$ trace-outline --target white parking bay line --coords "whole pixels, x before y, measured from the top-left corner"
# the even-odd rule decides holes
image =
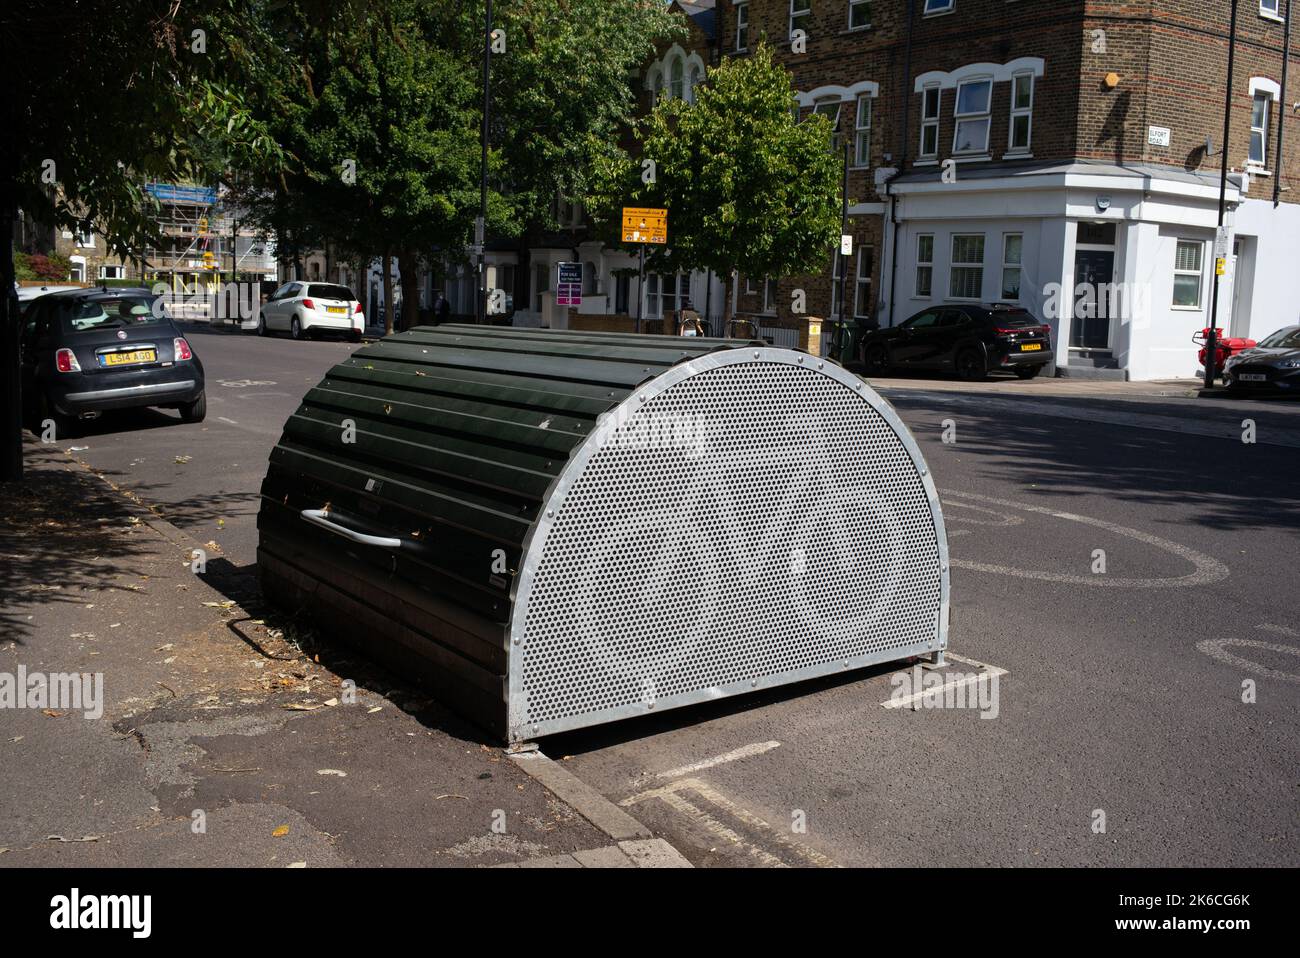
[[[927,697],[940,697],[949,689],[953,689],[1000,677],[1008,674],[1008,670],[961,656],[947,651],[946,658],[983,670],[937,687],[925,689],[897,699],[891,699],[881,703],[882,707],[890,709],[906,708]]]
[[[237,425],[239,424],[235,421],[226,417],[217,417],[219,421],[222,421],[232,425]]]
[[[755,743],[738,748],[714,757],[667,771],[658,773],[656,777],[662,779],[677,778],[722,764],[765,753],[779,747],[781,743],[777,740],[759,743]]]
[[[724,814],[739,822],[767,843],[816,867],[838,867],[834,861],[812,848],[787,837],[762,818],[734,802],[699,779],[683,778],[661,787],[636,794],[619,802],[620,806],[629,807],[651,799],[659,799],[684,816],[698,828],[714,836],[722,842],[741,849],[761,864],[770,867],[788,867],[787,863],[767,849],[750,841],[719,819],[719,815]],[[683,792],[691,792],[694,802],[685,798]]]

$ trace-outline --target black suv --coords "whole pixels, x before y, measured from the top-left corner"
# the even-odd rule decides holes
[[[941,304],[916,314],[897,326],[871,331],[863,337],[860,355],[868,376],[882,376],[892,368],[950,370],[965,380],[984,379],[990,370],[1005,369],[1024,379],[1034,378],[1052,359],[1050,329],[1022,308],[1002,305]]]
[[[162,305],[150,290],[142,288],[91,288],[47,294],[33,301],[25,312],[21,348],[25,412],[35,421],[53,419],[59,438],[73,433],[78,420],[97,418],[103,411],[148,406],[177,408],[184,422],[201,422],[207,414],[203,366],[182,334],[163,313]]]

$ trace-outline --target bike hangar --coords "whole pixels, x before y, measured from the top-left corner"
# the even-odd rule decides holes
[[[448,325],[420,328],[362,347],[307,393],[271,454],[258,520],[260,572],[268,599],[307,615],[328,632],[434,690],[449,706],[510,743],[916,656],[942,657],[948,636],[949,574],[947,542],[936,488],[916,443],[893,409],[862,381],[830,360],[763,342]]]

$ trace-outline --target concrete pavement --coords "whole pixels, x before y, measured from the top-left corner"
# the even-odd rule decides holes
[[[27,448],[27,482],[4,485],[0,516],[4,641],[0,645],[0,670],[10,682],[28,676],[45,690],[0,711],[0,760],[5,770],[0,791],[0,866],[221,865],[287,867],[354,865],[469,866],[522,863],[541,868],[622,861],[634,867],[679,867],[686,864],[665,841],[640,825],[633,836],[600,828],[608,814],[631,818],[595,793],[566,801],[445,710],[393,677],[317,643],[314,636],[260,603],[255,589],[215,553],[204,571],[191,565],[199,542],[123,497],[57,448],[33,442]],[[86,694],[71,706],[49,698],[61,675],[87,676]]]

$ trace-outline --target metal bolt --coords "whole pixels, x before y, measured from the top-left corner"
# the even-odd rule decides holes
[[[546,516],[549,517],[553,516],[553,510],[547,508],[546,512]]]
[[[818,364],[817,368],[820,369],[824,368],[824,362],[819,361]]]
[[[753,355],[756,359],[760,358],[761,353],[760,352],[756,350]]]
[[[518,635],[513,635],[512,640],[513,644],[519,645],[521,640]]]
[[[804,359],[801,355],[797,360],[798,364],[803,364],[804,360]]]

